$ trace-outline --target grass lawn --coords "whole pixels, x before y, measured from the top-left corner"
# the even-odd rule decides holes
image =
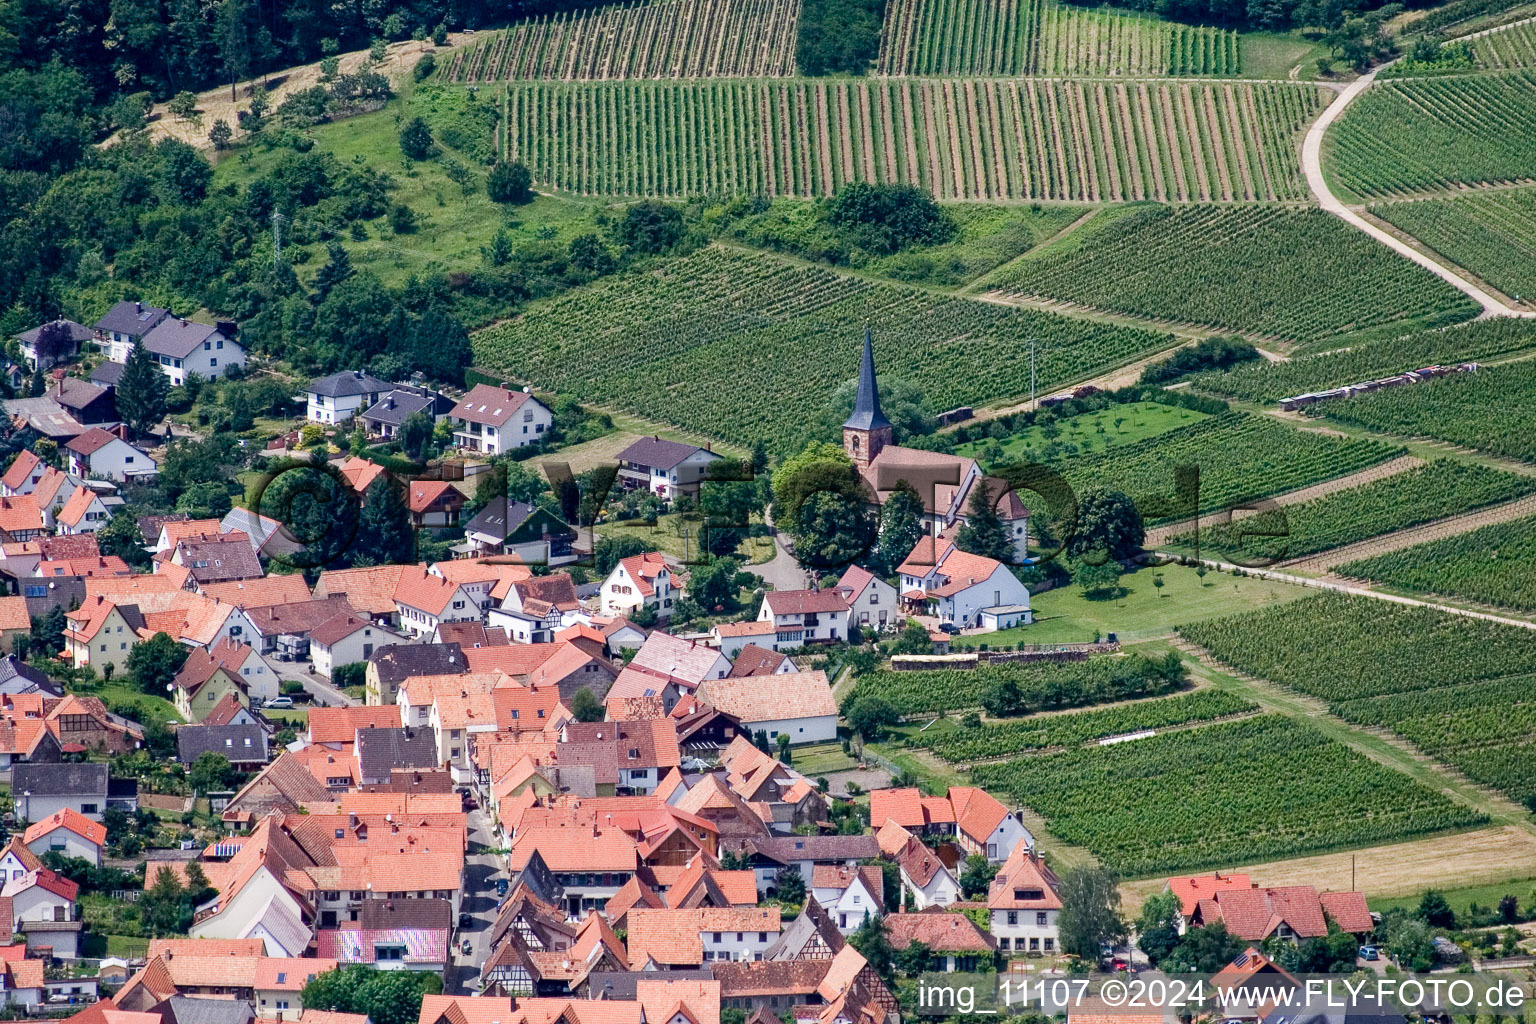
[[[264,708],[260,710],[262,715],[275,722],[280,722],[298,729],[307,727],[308,710],[300,708],[284,709],[270,709]]]
[[[395,235],[386,216],[367,223],[367,239],[341,238],[355,268],[371,270],[389,286],[402,286],[412,274],[420,277],[476,266],[497,230],[505,229],[515,245],[539,240],[563,245],[577,235],[597,230],[596,216],[605,204],[541,196],[524,205],[503,207],[491,201],[484,190],[486,167],[492,155],[488,126],[482,137],[472,104],[479,102],[494,103],[494,89],[478,90],[479,100],[470,99],[475,90],[409,84],[381,111],[307,129],[304,134],[315,141],[313,153],[330,153],[342,166],[364,166],[389,175],[394,183],[389,202],[409,206],[418,216],[414,232]],[[231,184],[244,186],[296,155],[291,149],[234,149],[215,166],[215,187]],[[424,117],[438,142],[442,154],[425,162],[408,161],[401,151],[396,121]],[[325,261],[325,241],[300,235],[298,226],[285,252],[302,281],[309,281]],[[449,158],[473,169],[475,180],[468,196],[446,173]],[[457,151],[444,142],[445,136],[461,143]]]
[[[115,935],[108,934],[106,938],[106,955],[126,959],[142,958],[146,955],[149,939],[142,937]]]
[[[1300,33],[1294,31],[1287,33],[1252,32],[1239,34],[1239,57],[1242,77],[1249,78],[1284,80],[1288,78],[1290,70],[1300,64],[1299,79],[1310,80],[1317,78],[1316,58],[1329,54],[1328,48],[1320,43],[1302,37]]]
[[[172,702],[162,697],[145,694],[123,682],[110,682],[88,689],[81,689],[82,693],[98,697],[108,704],[115,702],[132,702],[145,709],[147,714],[161,721],[182,722],[182,717]]]
[[[636,537],[650,544],[663,553],[686,562],[699,556],[698,539],[701,525],[698,517],[690,514],[672,514],[660,516],[654,528],[639,520],[604,523],[595,528],[598,536],[615,537]],[[737,553],[750,563],[761,563],[770,560],[775,552],[771,538],[746,538],[738,548]]]
[[[1529,914],[1532,907],[1536,907],[1536,879],[1525,878],[1506,882],[1440,890],[1455,913],[1459,916],[1467,914],[1472,904],[1476,904],[1481,911],[1496,910],[1501,898],[1506,895],[1517,896],[1522,911]],[[1372,910],[1381,912],[1394,908],[1413,910],[1418,907],[1422,895],[1376,898],[1368,901]]]
[[[843,752],[840,742],[828,742],[791,748],[794,769],[809,777],[855,768],[858,764],[852,757]]]
[[[1307,596],[1310,592],[1302,587],[1250,577],[1236,577],[1212,571],[1201,581],[1193,568],[1170,565],[1155,569],[1147,567],[1121,577],[1122,595],[1112,598],[1088,599],[1077,586],[1068,585],[1032,597],[1035,623],[982,636],[963,638],[965,644],[1061,643],[1093,641],[1095,633],[1116,632],[1123,641],[1165,633],[1178,624],[1237,613]],[[1162,573],[1164,584],[1160,591],[1154,584],[1154,573]]]
[[[1003,441],[985,440],[968,442],[956,447],[957,454],[978,459],[990,464],[1017,461],[1053,442],[1058,445],[1073,445],[1079,453],[1096,452],[1146,439],[1207,418],[1205,413],[1155,402],[1136,402],[1097,412],[1087,413],[1050,424],[1032,426],[1014,433]],[[1047,436],[1047,432],[1055,433],[1055,437]]]

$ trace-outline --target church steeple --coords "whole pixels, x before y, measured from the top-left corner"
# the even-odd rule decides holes
[[[871,330],[866,328],[857,393],[853,411],[843,426],[844,449],[861,470],[867,468],[883,448],[892,442],[892,426],[881,410],[874,364]]]

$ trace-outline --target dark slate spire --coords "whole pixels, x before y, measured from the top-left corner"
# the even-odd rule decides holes
[[[867,326],[865,337],[855,406],[851,415],[844,425],[844,429],[873,430],[892,426],[881,410],[875,373],[870,330]]]

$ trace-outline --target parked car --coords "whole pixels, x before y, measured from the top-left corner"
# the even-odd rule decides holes
[[[467,938],[461,942],[461,953],[466,956],[472,955],[473,950],[473,942]]]
[[[1371,945],[1364,945],[1359,948],[1358,955],[1361,960],[1370,961],[1375,961],[1379,960],[1379,952],[1378,947]]]
[[[466,912],[460,912],[458,919],[458,925],[460,929],[464,929],[470,927],[473,919],[471,915]]]
[[[952,635],[960,633],[961,627],[953,623],[941,623],[937,629],[942,632]]]
[[[294,702],[291,697],[284,695],[275,697],[267,698],[263,703],[263,708],[280,709],[285,709],[294,707]]]
[[[498,897],[505,897],[509,888],[509,883],[507,879],[503,878],[496,881],[496,890]]]

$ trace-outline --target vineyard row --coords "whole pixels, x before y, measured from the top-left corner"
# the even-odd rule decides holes
[[[1047,199],[1085,201],[1299,200],[1308,194],[1299,164],[1297,134],[1324,102],[1315,86],[1241,83],[1075,82],[1033,79],[1021,81],[904,80],[839,82],[809,81],[572,84],[514,83],[507,87],[507,123],[501,133],[505,156],[525,162],[539,186],[579,194],[673,197],[741,193],[806,197],[828,195],[846,181],[911,183],[947,200]]]

